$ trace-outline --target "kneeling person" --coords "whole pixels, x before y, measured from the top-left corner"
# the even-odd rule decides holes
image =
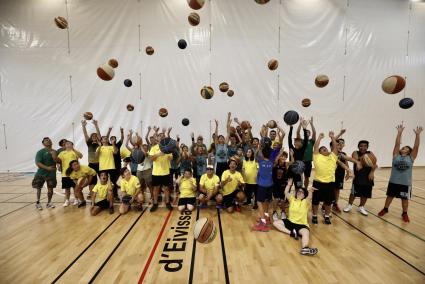
[[[178,204],[178,209],[180,212],[185,210],[186,209],[190,211],[193,211],[196,201],[196,194],[197,186],[196,181],[192,176],[192,171],[189,169],[185,169],[182,177],[181,175],[177,181],[179,188],[180,194]]]
[[[122,168],[120,172],[121,177],[122,177],[120,185],[122,193],[122,202],[120,206],[119,213],[123,214],[127,213],[131,208],[131,204],[134,202],[139,210],[143,209],[143,204],[144,198],[143,193],[141,190],[141,186],[139,180],[136,176],[131,175],[131,172],[126,168]]]
[[[233,213],[234,207],[236,207],[236,211],[240,212],[240,208],[238,204],[242,202],[246,199],[244,192],[241,188],[243,187],[245,183],[243,178],[240,172],[236,171],[237,166],[237,162],[234,160],[229,160],[229,170],[225,170],[222,175],[221,181],[223,200],[223,204],[226,208],[229,213]]]
[[[113,200],[112,186],[107,172],[103,170],[100,174],[100,182],[95,185],[92,191],[92,206],[90,210],[91,215],[94,216],[98,214],[103,210],[109,208],[109,213],[112,214],[114,213]]]
[[[208,165],[207,168],[207,172],[201,176],[200,181],[200,190],[199,199],[201,203],[201,208],[205,208],[207,205],[208,201],[214,198],[217,203],[217,205],[219,208],[222,201],[222,195],[218,192],[220,181],[219,177],[218,176],[214,174],[214,168],[212,165]]]

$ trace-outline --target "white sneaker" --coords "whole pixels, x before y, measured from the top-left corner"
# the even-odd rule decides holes
[[[35,206],[38,210],[43,210],[42,205],[40,203],[36,203]]]
[[[363,206],[359,206],[357,210],[358,210],[358,213],[359,211],[362,215],[367,216],[368,216],[368,212],[367,211]]]
[[[351,211],[352,209],[352,205],[351,204],[347,204],[347,206],[342,210],[347,213]]]
[[[279,219],[278,215],[276,211],[274,211],[272,215],[273,222],[274,221],[278,221]]]
[[[72,205],[75,206],[79,205],[79,203],[78,199],[74,199],[74,201]]]
[[[66,200],[65,201],[63,205],[63,207],[68,207],[70,205],[70,201],[68,199]]]
[[[47,203],[46,206],[46,208],[51,208],[51,209],[55,208],[55,205],[52,203]]]

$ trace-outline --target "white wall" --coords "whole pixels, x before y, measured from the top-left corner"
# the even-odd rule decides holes
[[[241,119],[250,119],[258,131],[259,125],[270,118],[282,120],[283,112],[293,108],[304,116],[314,116],[319,131],[340,130],[342,120],[346,128],[347,152],[354,150],[359,139],[366,139],[371,142],[370,149],[377,154],[380,166],[390,165],[396,123],[403,121],[407,127],[403,142],[411,145],[413,141],[413,127],[419,124],[425,126],[425,3],[413,3],[409,21],[409,1],[393,0],[350,0],[348,6],[346,0],[281,0],[271,0],[267,5],[258,5],[252,0],[211,0],[200,10],[201,24],[195,28],[189,25],[186,18],[191,11],[184,0],[68,0],[70,31],[70,55],[67,46],[67,32],[56,27],[53,20],[57,15],[67,16],[64,1],[54,0],[1,0],[0,5],[0,66],[2,101],[0,108],[0,171],[35,171],[33,159],[36,152],[41,146],[41,137],[50,136],[56,145],[60,138],[75,139],[76,147],[86,153],[80,123],[82,112],[91,111],[98,118],[103,132],[111,125],[115,126],[113,133],[118,134],[118,127],[138,129],[143,125],[173,126],[173,134],[179,133],[187,143],[191,131],[209,136],[210,121],[217,117],[223,126],[227,111],[231,111]],[[380,87],[383,79],[392,74],[407,76],[406,91],[392,96],[383,93]],[[96,68],[112,57],[118,59],[120,64],[112,81],[106,83],[97,77]],[[209,72],[216,94],[209,102],[199,96],[200,87],[209,83]],[[314,78],[319,72],[330,76],[330,84],[321,90],[314,86]],[[217,84],[227,80],[236,95],[231,99],[219,92]],[[408,110],[399,109],[398,102],[404,95],[415,100],[415,106]],[[279,69],[273,72],[267,69],[267,61],[272,57],[280,59]],[[425,165],[425,145],[423,141],[416,165]],[[299,105],[304,96],[312,99],[312,106],[306,109]],[[177,42],[181,37],[187,40],[188,48],[184,50],[177,49]],[[159,107],[168,107],[169,115],[166,119],[157,115]],[[143,50],[149,44],[155,48],[154,56],[147,56]],[[180,122],[184,116],[191,120],[190,128],[183,127]],[[130,89],[122,86],[125,78],[132,79],[133,85]],[[130,113],[124,108],[129,102],[136,106],[135,112]],[[141,53],[139,49],[138,24],[141,28]],[[71,102],[69,76],[72,76],[72,100]],[[346,75],[345,95],[343,100],[343,79]],[[407,37],[408,29],[410,33],[409,43]]]

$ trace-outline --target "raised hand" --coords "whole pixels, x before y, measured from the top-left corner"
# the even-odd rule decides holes
[[[324,134],[322,133],[319,134],[319,139],[323,139],[324,138]]]
[[[93,121],[92,121],[95,126],[97,126],[98,122],[98,121],[93,119]]]
[[[308,121],[303,119],[301,119],[301,123],[300,121],[302,127],[305,129],[305,127],[306,129],[308,125]]]
[[[416,135],[421,135],[419,134],[423,131],[423,127],[421,126],[417,126],[416,129],[413,130]]]
[[[86,120],[82,120],[81,123],[83,127],[86,127],[87,123]]]
[[[191,138],[194,139],[194,132],[191,132]]]
[[[215,121],[216,126],[218,126],[218,120],[216,118]]]
[[[402,133],[405,127],[401,124],[399,125],[397,125],[396,128],[398,133]],[[415,129],[414,130],[415,132]]]
[[[335,136],[333,131],[330,131],[329,133],[329,137],[332,138],[336,137]]]

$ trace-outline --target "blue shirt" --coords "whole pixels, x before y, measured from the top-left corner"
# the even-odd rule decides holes
[[[225,163],[227,162],[228,154],[228,150],[227,145],[223,144],[217,144],[216,147],[216,153],[215,157],[216,159],[216,163]]]
[[[258,162],[259,166],[259,168],[257,176],[257,182],[258,186],[265,187],[271,187],[273,184],[273,162],[269,160],[260,159]]]
[[[393,158],[392,164],[391,175],[389,181],[392,183],[401,185],[410,186],[412,185],[412,176],[413,160],[410,155],[406,156],[405,156],[398,155]]]

